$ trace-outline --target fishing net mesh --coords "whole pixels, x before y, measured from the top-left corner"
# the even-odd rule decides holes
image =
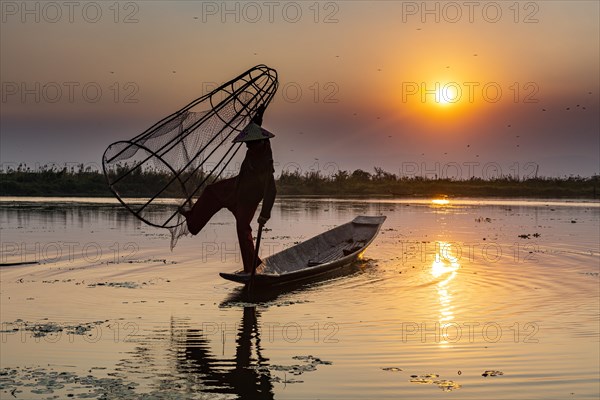
[[[140,135],[130,140],[115,142],[108,147],[103,156],[103,167],[110,188],[122,204],[140,219],[150,225],[170,229],[172,250],[180,237],[188,233],[184,217],[179,213],[180,209],[192,206],[194,197],[199,196],[205,186],[234,172],[226,169],[241,145],[230,143],[234,137],[248,124],[259,106],[268,106],[277,88],[276,72],[264,66],[257,66],[160,121]],[[173,198],[177,204],[173,208]]]

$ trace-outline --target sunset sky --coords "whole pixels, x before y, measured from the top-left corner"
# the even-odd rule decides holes
[[[319,169],[324,173],[361,168],[371,172],[376,165],[398,175],[450,176],[455,178],[492,177],[501,173],[522,176],[590,175],[599,173],[600,11],[598,1],[404,2],[400,1],[314,2],[160,2],[19,2],[2,2],[1,47],[1,161],[4,166],[24,162],[33,167],[37,164],[83,162],[98,166],[105,148],[114,141],[131,138],[204,93],[256,64],[265,64],[279,71],[280,89],[266,113],[264,126],[276,134],[272,142],[278,170],[299,168],[303,171]]]

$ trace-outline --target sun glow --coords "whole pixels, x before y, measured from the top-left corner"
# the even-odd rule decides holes
[[[422,126],[429,126],[438,133],[451,127],[450,123],[462,123],[466,114],[474,112],[474,107],[479,107],[476,103],[470,100],[470,92],[474,90],[471,86],[464,85],[468,80],[459,75],[449,76],[443,74],[437,78],[425,80],[403,81],[399,83],[399,89],[396,95],[402,109],[409,117]]]
[[[460,100],[459,89],[454,83],[446,83],[442,85],[441,84],[437,85],[435,92],[435,101],[438,105],[443,106],[447,106],[456,104]]]

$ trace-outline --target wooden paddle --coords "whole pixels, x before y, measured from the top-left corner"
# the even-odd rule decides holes
[[[259,251],[261,240],[262,233],[264,224],[259,224],[258,232],[257,237],[254,255],[253,266],[250,279],[248,286],[248,292],[250,293],[253,285],[259,258]]]

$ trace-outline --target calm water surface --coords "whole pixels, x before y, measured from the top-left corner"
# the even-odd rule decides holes
[[[250,299],[236,284],[222,280],[217,272],[236,270],[240,265],[233,217],[226,211],[218,214],[199,236],[182,238],[171,253],[168,232],[143,225],[111,199],[0,201],[2,263],[35,262],[39,264],[0,266],[1,355],[0,398],[101,398],[203,398],[352,399],[384,398],[537,399],[595,399],[599,398],[600,210],[599,202],[528,200],[452,200],[447,204],[435,204],[428,200],[395,200],[278,199],[263,239],[262,256],[266,256],[350,220],[357,215],[387,215],[383,228],[361,261],[324,280],[285,291],[260,293]],[[171,205],[166,204],[154,212],[167,212]]]

